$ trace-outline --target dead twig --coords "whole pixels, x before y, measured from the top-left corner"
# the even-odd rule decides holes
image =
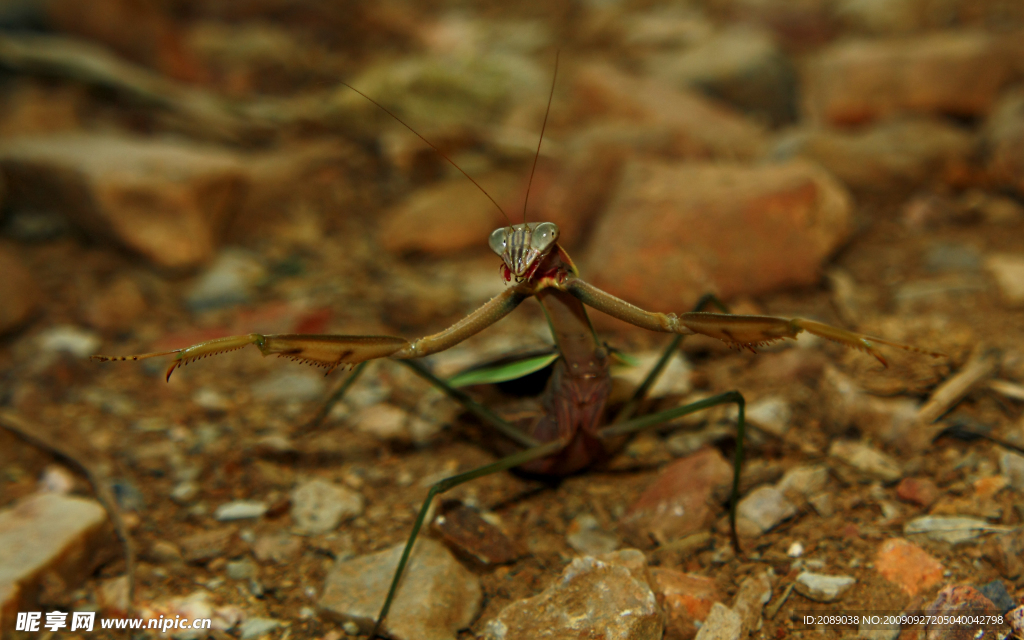
[[[929,425],[933,423],[949,411],[980,382],[988,378],[994,374],[999,364],[999,350],[978,346],[968,361],[960,371],[937,388],[928,401],[918,411],[917,418],[922,424]]]

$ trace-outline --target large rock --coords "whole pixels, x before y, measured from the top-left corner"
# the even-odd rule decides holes
[[[620,523],[620,527],[632,544],[642,547],[650,546],[653,539],[662,544],[701,530],[710,525],[717,513],[716,503],[727,495],[733,476],[733,469],[717,449],[707,448],[670,464],[630,507]]]
[[[417,542],[382,629],[388,636],[397,640],[454,640],[457,631],[468,626],[477,615],[482,597],[479,579],[458,563],[444,545],[428,538],[420,538]],[[404,542],[383,551],[338,562],[329,572],[319,606],[325,614],[357,625],[363,634],[370,631],[384,601],[403,548]]]
[[[916,187],[936,177],[952,182],[967,172],[976,144],[974,136],[960,128],[936,119],[898,119],[853,132],[824,128],[809,128],[786,133],[775,148],[776,157],[789,157],[796,155],[817,161],[851,188],[873,190],[897,187]]]
[[[576,121],[602,119],[656,127],[663,133],[656,141],[662,151],[680,157],[747,159],[759,156],[765,145],[764,129],[726,107],[692,92],[673,89],[660,79],[632,77],[605,65],[592,65],[581,70],[573,80],[572,96],[566,117]]]
[[[529,220],[550,220],[560,226],[563,246],[570,246],[588,234],[595,218],[599,216],[613,196],[624,166],[633,157],[654,157],[747,160],[759,157],[767,147],[765,130],[723,104],[704,97],[695,90],[674,89],[665,79],[633,77],[606,65],[587,65],[570,80],[568,105],[559,110],[562,119],[573,123],[573,134],[560,141],[560,147],[549,144],[543,148],[553,156],[542,158],[532,184]],[[521,206],[523,195],[512,201]],[[516,216],[521,209],[512,209]]]
[[[469,249],[487,250],[487,242],[491,232],[508,224],[499,210],[477,186],[463,176],[459,175],[447,181],[415,191],[404,201],[386,213],[379,230],[379,241],[382,247],[394,253],[425,253],[439,255],[463,252]],[[480,186],[499,203],[506,204],[513,202],[511,195],[516,192],[520,182],[517,177],[504,173],[496,173],[476,179]],[[521,199],[519,210],[503,207],[514,223],[521,222]]]
[[[819,280],[821,264],[849,235],[851,207],[850,196],[840,183],[819,167],[801,160],[783,164],[751,167],[729,163],[709,164],[669,164],[657,162],[634,162],[628,167],[613,201],[593,232],[583,274],[585,279],[615,295],[653,311],[688,311],[702,294],[712,292],[726,299],[740,295],[759,295],[783,286],[810,285]]]
[[[745,26],[738,26],[718,33],[687,50],[650,56],[648,65],[653,75],[677,87],[697,90],[712,98],[724,101],[759,120],[775,125],[791,122],[797,116],[796,93],[797,76],[794,66],[774,41],[770,33]]]
[[[107,516],[102,506],[92,500],[52,493],[31,495],[0,512],[0,630],[10,629],[18,611],[38,610],[41,597],[60,596],[74,588],[107,557],[113,537],[106,524]]]
[[[935,33],[916,37],[884,40],[849,40],[834,45],[823,51],[808,67],[806,79],[806,108],[814,120],[838,124],[854,124],[902,113],[938,113],[962,116],[983,116],[989,111],[1002,88],[1012,76],[1011,57],[996,37],[979,30]]]
[[[131,138],[123,135],[98,133],[12,138],[0,144],[0,169],[7,179],[12,207],[62,211],[95,237],[114,240],[160,266],[175,269],[195,266],[210,258],[227,225],[241,208],[247,184],[239,156],[221,148],[180,141]]]
[[[584,640],[595,638],[610,640],[660,640],[663,635],[662,615],[653,592],[643,574],[644,566],[638,567],[630,556],[643,556],[635,550],[626,550],[595,558],[589,556],[573,560],[555,583],[539,595],[512,603],[487,625],[484,637],[489,640]]]

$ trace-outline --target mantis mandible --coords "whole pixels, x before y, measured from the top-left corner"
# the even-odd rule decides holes
[[[733,347],[750,350],[806,332],[870,354],[887,366],[879,345],[939,357],[944,354],[865,335],[806,319],[704,312],[701,308],[710,301],[725,309],[713,296],[706,296],[694,311],[679,314],[645,311],[586,282],[559,241],[559,227],[550,221],[513,223],[492,232],[488,245],[501,259],[502,278],[512,285],[446,330],[410,341],[400,337],[373,335],[248,334],[221,338],[170,351],[124,356],[92,356],[99,361],[122,361],[174,356],[166,374],[168,380],[175,369],[199,359],[255,345],[263,355],[276,355],[323,368],[329,373],[339,367],[358,367],[331,401],[336,401],[370,359],[388,358],[405,365],[465,406],[473,414],[522,447],[520,451],[489,464],[446,478],[432,485],[414,523],[370,638],[376,637],[382,629],[412,549],[434,497],[470,480],[516,467],[537,474],[568,475],[609,457],[625,436],[713,406],[734,403],[738,408],[737,437],[729,514],[731,539],[737,550],[736,511],[743,454],[745,398],[737,391],[726,392],[683,406],[640,417],[633,415],[684,336],[699,334],[719,339]],[[544,310],[558,352],[543,401],[546,412],[522,431],[434,375],[417,359],[451,348],[502,319],[528,298],[536,298]],[[587,306],[646,330],[676,334],[662,356],[629,401],[609,423],[605,424],[605,404],[611,389],[610,352],[598,338],[586,313]],[[433,148],[437,148],[380,104],[346,84],[389,114]],[[439,152],[471,181],[476,182],[446,156]]]

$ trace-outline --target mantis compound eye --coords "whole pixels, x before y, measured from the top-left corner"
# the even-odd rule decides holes
[[[544,222],[538,224],[533,230],[531,240],[531,248],[540,253],[544,253],[557,241],[559,234],[559,230],[556,224],[549,222]]]
[[[500,256],[505,252],[508,242],[509,233],[507,228],[498,228],[489,236],[489,245],[492,251]]]

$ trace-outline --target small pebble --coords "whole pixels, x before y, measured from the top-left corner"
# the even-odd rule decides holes
[[[236,561],[229,561],[226,566],[226,574],[229,579],[234,580],[247,580],[251,578],[255,578],[258,574],[258,566],[248,558],[244,558]]]
[[[740,640],[742,631],[742,620],[739,614],[721,603],[715,602],[712,607],[705,621],[698,631],[695,640]]]
[[[823,517],[830,517],[834,512],[834,506],[831,493],[823,492],[810,497],[808,501],[818,514]]]
[[[1010,451],[1004,451],[1000,457],[1000,473],[1008,478],[1010,486],[1019,491],[1024,491],[1024,455]]]
[[[898,462],[890,456],[868,445],[858,441],[846,440],[839,440],[832,443],[828,455],[852,466],[870,477],[879,479],[886,482],[896,482],[903,476],[902,470]]]
[[[779,396],[769,396],[753,403],[747,407],[746,417],[750,422],[777,436],[783,435],[790,429],[792,418],[792,410],[787,400]]]
[[[801,542],[795,540],[790,546],[787,551],[787,555],[794,558],[798,558],[803,555],[804,551],[804,547]]]
[[[941,492],[935,483],[929,479],[925,478],[905,478],[896,486],[896,495],[901,500],[915,504],[922,507],[927,507],[934,503],[940,497]]]
[[[599,555],[613,551],[621,545],[618,537],[601,529],[597,518],[589,514],[581,514],[575,518],[569,526],[566,538],[569,545],[579,552],[588,555]]]
[[[219,506],[216,510],[214,516],[219,521],[227,521],[254,518],[259,518],[267,511],[268,507],[265,502],[249,500],[236,500]]]
[[[795,589],[807,598],[820,602],[833,602],[840,599],[844,593],[850,589],[857,581],[854,577],[842,575],[836,576],[813,573],[804,571],[796,577]]]
[[[786,472],[776,486],[783,493],[794,492],[806,498],[818,493],[824,489],[828,481],[829,471],[825,465],[815,465],[813,466],[800,466],[792,468]]]
[[[47,493],[68,494],[73,490],[75,482],[74,476],[64,467],[57,465],[48,465],[44,470],[39,481],[38,491],[42,493]]]
[[[974,587],[967,585],[954,585],[943,588],[935,599],[925,610],[929,616],[947,616],[952,617],[963,616],[980,617],[997,615],[999,611],[995,605]],[[991,636],[984,630],[991,629],[993,625],[982,625],[976,620],[957,620],[950,623],[930,622],[925,624],[925,637],[931,640],[979,640],[983,637],[997,637],[993,632]]]
[[[649,568],[651,579],[650,583],[667,617],[665,637],[671,639],[691,638],[697,633],[697,629],[707,618],[714,603],[722,601],[723,597],[719,591],[716,581],[712,578],[661,567]]]
[[[348,635],[355,636],[360,634],[360,629],[358,625],[351,621],[345,621],[341,626]]]
[[[495,524],[489,521],[476,510],[457,500],[446,500],[439,505],[436,516],[431,524],[431,529],[452,548],[475,559],[485,565],[509,563],[521,555],[515,543]]]
[[[629,508],[626,514],[620,521],[620,529],[632,544],[639,547],[650,546],[652,539],[662,544],[698,531],[709,525],[715,514],[713,507],[719,495],[727,496],[733,473],[732,466],[717,449],[709,447],[670,463]]]
[[[151,546],[148,555],[152,560],[160,564],[175,564],[183,560],[182,552],[178,547],[169,541],[161,540],[156,540]]]
[[[275,629],[281,626],[281,622],[270,618],[255,617],[244,620],[240,627],[240,636],[242,640],[251,640],[265,636]]]
[[[186,305],[194,312],[213,309],[245,302],[251,298],[258,282],[265,277],[265,271],[253,253],[244,250],[229,248],[222,252],[205,272],[198,277],[185,296]]]
[[[175,502],[179,504],[188,504],[195,500],[199,493],[200,488],[197,482],[189,481],[185,481],[176,484],[170,493],[170,498]]]
[[[186,536],[178,540],[182,550],[182,554],[186,561],[197,563],[207,562],[223,556],[235,534],[234,527],[226,526],[218,529],[207,530]]]
[[[934,540],[957,544],[972,540],[987,532],[996,531],[1008,531],[1010,527],[995,525],[991,525],[985,521],[977,518],[950,516],[923,516],[907,522],[904,526],[904,535],[923,534]]]
[[[299,539],[285,532],[279,532],[260,535],[253,544],[253,552],[256,558],[262,562],[272,561],[278,564],[287,564],[297,557],[302,548],[302,543]]]
[[[291,492],[291,515],[298,532],[310,535],[322,534],[335,529],[343,520],[363,514],[364,502],[362,495],[346,487],[321,479],[312,479],[301,484]]]
[[[979,588],[980,593],[990,600],[1002,614],[1005,614],[1016,606],[1016,602],[1013,597],[1007,590],[1003,581],[996,579],[984,585]]]
[[[875,569],[886,579],[897,584],[908,595],[912,596],[941,582],[945,568],[941,563],[914,543],[898,538],[891,538],[882,544],[875,558]]]
[[[129,480],[122,478],[118,478],[111,482],[111,488],[117,501],[119,507],[125,510],[132,511],[142,511],[145,507],[145,498],[143,494],[135,484]]]
[[[96,353],[101,344],[101,339],[96,333],[73,325],[61,325],[42,331],[38,338],[41,351],[49,354],[68,353],[78,358],[84,359]]]
[[[201,387],[192,394],[192,401],[197,405],[211,414],[222,414],[227,412],[233,405],[231,401],[220,392],[209,387]]]
[[[769,531],[781,522],[797,514],[797,508],[787,500],[781,491],[774,487],[762,486],[752,491],[740,501],[737,509],[738,517],[749,521],[758,527],[759,533]]]

